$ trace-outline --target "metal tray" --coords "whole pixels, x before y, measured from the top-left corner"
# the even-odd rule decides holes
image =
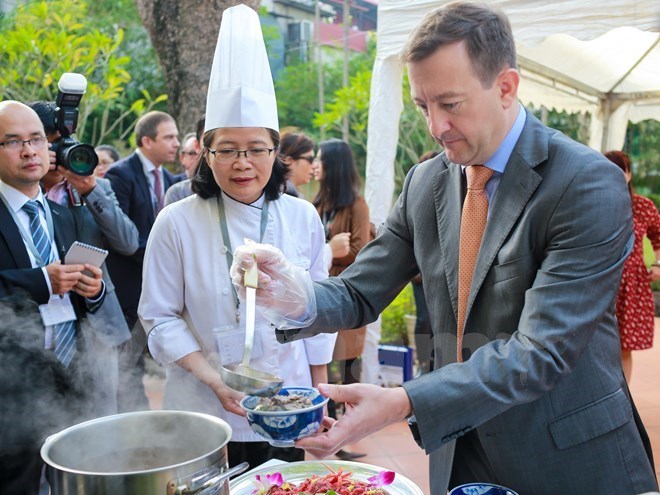
[[[335,471],[341,468],[345,471],[351,471],[354,479],[364,481],[386,469],[376,466],[358,462],[330,460],[326,461],[306,461],[289,463],[261,468],[246,473],[230,481],[230,495],[252,495],[255,487],[252,482],[256,475],[272,474],[280,471],[284,480],[298,484],[312,475],[324,476],[329,473],[326,465]],[[420,488],[407,478],[397,473],[392,484],[382,488],[391,495],[424,495]]]

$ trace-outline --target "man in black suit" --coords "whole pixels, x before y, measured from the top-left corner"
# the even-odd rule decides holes
[[[48,144],[41,121],[32,109],[16,101],[0,101],[0,376],[0,400],[4,411],[0,418],[0,486],[10,494],[38,493],[41,467],[38,449],[46,436],[86,418],[84,373],[81,367],[83,349],[79,338],[80,320],[86,313],[95,311],[103,301],[104,289],[101,270],[91,265],[64,265],[61,261],[69,247],[80,235],[79,225],[69,211],[45,199],[38,184],[49,168]]]
[[[175,161],[179,144],[177,127],[173,118],[165,112],[152,111],[141,117],[136,124],[135,130],[137,150],[127,157],[117,162],[105,175],[111,184],[121,208],[137,227],[139,234],[139,248],[133,255],[127,256],[111,249],[107,262],[123,312],[134,339],[120,350],[120,378],[118,404],[120,412],[149,408],[142,382],[142,372],[143,368],[142,353],[147,345],[141,327],[136,331],[134,327],[138,324],[137,309],[141,293],[143,257],[148,237],[156,216],[164,204],[165,192],[176,181],[172,174],[161,165]]]

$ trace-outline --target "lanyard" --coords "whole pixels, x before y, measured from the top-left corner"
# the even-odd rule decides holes
[[[224,205],[222,197],[222,192],[220,192],[217,197],[217,201],[219,216],[219,221],[223,240],[228,272],[230,271],[233,260],[233,256],[231,243],[228,231],[227,223]],[[268,220],[268,214],[269,204],[266,199],[261,210],[260,227],[260,236],[259,243],[263,242],[265,232]],[[235,305],[235,311],[236,323],[239,323],[240,319],[239,301],[236,289],[231,283],[233,300]]]
[[[31,232],[27,231],[14,210],[10,205],[2,193],[0,191],[0,197],[8,210],[20,232],[21,236],[33,255],[38,266],[43,267],[50,263],[52,259],[54,259],[53,251],[51,248],[51,260],[43,260],[35,245]],[[46,200],[42,197],[43,201],[42,206],[44,209],[48,228],[49,240],[52,246],[54,238],[54,229],[51,211]]]

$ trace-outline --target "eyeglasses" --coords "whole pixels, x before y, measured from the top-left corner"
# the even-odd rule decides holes
[[[245,157],[247,159],[256,162],[267,159],[276,148],[253,148],[245,150],[229,149],[214,150],[207,147],[207,151],[214,156],[215,160],[221,163],[232,163],[240,158],[241,152]]]
[[[199,153],[193,150],[189,151],[183,151],[183,150],[179,152],[180,155],[189,156],[197,156],[198,154]]]
[[[301,160],[305,160],[310,164],[312,164],[314,162],[315,158],[314,156],[301,156],[296,159]]]
[[[8,140],[0,143],[0,145],[7,149],[11,151],[21,151],[25,144],[29,144],[33,150],[41,150],[46,146],[48,142],[46,136],[37,136],[27,140],[15,139]]]

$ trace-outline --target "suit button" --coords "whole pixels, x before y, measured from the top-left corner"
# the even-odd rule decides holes
[[[228,250],[226,246],[222,245],[224,246],[221,246],[220,251],[222,254],[226,254]]]
[[[226,296],[227,295],[229,294],[229,290],[228,288],[224,288],[222,291],[222,294]]]

